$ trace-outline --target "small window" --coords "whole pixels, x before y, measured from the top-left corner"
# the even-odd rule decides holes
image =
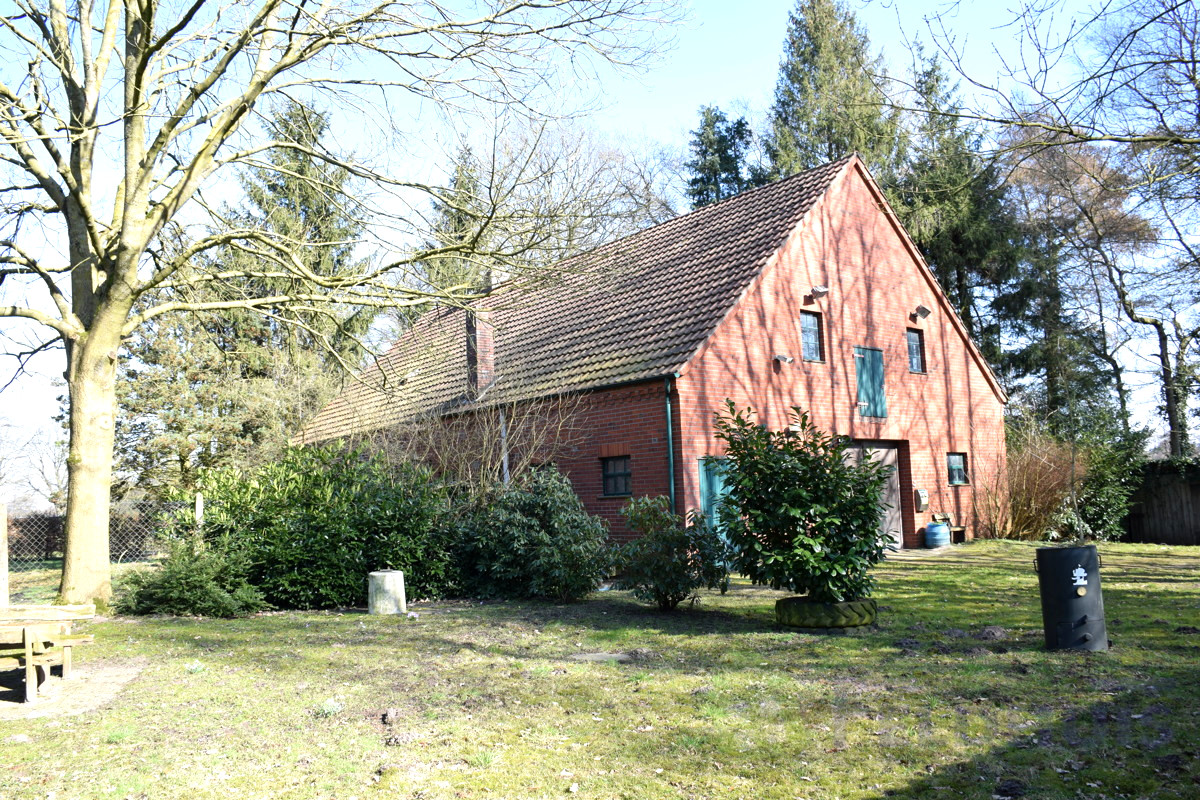
[[[603,492],[604,496],[628,496],[632,494],[631,487],[631,472],[629,456],[602,458]]]
[[[948,476],[950,485],[965,485],[969,483],[967,465],[967,455],[964,453],[947,453],[947,460]]]
[[[911,328],[907,330],[907,346],[909,366],[910,372],[917,373],[926,373],[923,332],[920,330]]]
[[[823,328],[821,315],[815,312],[801,311],[800,314],[802,345],[802,358],[807,361],[824,361],[823,340]]]

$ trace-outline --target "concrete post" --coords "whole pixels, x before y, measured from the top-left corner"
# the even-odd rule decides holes
[[[407,613],[404,578],[404,573],[399,570],[384,570],[369,573],[368,598],[369,613],[379,615],[402,614]]]

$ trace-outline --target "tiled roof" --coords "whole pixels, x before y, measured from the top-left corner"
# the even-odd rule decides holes
[[[477,305],[491,309],[495,333],[495,381],[477,401],[499,403],[661,377],[680,369],[714,330],[743,291],[853,156],[707,206],[560,263],[540,286],[498,291]],[[467,401],[465,309],[442,309],[425,314],[390,351],[348,385],[347,389],[306,424],[299,439],[307,444],[385,427],[422,412],[459,407]]]

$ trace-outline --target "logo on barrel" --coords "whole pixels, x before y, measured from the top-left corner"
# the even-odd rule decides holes
[[[1079,564],[1072,572],[1074,586],[1086,586],[1087,584],[1088,572]]]

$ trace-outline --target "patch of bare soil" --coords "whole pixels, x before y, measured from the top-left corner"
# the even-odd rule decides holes
[[[92,662],[75,668],[69,681],[61,678],[56,668],[40,687],[37,700],[33,703],[24,703],[23,670],[0,671],[0,721],[78,715],[97,709],[112,701],[126,685],[136,678],[147,665],[146,658],[118,661]]]

